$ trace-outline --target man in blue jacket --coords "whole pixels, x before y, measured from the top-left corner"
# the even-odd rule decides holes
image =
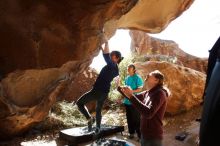
[[[101,119],[102,117],[101,112],[104,102],[106,99],[110,90],[111,82],[113,79],[114,78],[119,75],[119,72],[118,65],[121,61],[124,58],[120,55],[122,54],[118,51],[112,51],[110,54],[109,51],[108,40],[107,42],[106,40],[104,50],[101,46],[101,48],[103,52],[103,56],[106,63],[106,64],[102,69],[92,89],[80,97],[76,103],[81,113],[85,116],[88,121],[88,130],[89,132],[92,131],[92,125],[95,121],[96,118],[96,129],[95,132],[98,133],[100,132]],[[86,108],[85,104],[91,101],[96,101],[96,117],[97,118],[91,117],[90,112],[89,114],[87,107]]]

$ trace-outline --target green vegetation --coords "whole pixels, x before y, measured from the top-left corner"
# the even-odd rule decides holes
[[[44,127],[44,129],[52,129],[53,127],[64,128],[80,126],[84,126],[88,123],[87,122],[85,118],[79,111],[76,105],[71,104],[73,103],[70,103],[63,101],[57,103],[53,106],[49,115],[47,119],[42,123],[41,122],[41,127]],[[113,100],[113,102],[121,98],[121,94],[117,91],[116,82],[113,81],[111,84],[112,85],[110,91],[109,96],[109,100],[111,100],[107,103],[105,104],[112,104],[108,106],[112,108],[111,109],[116,111],[118,106],[117,103],[115,106],[112,102]],[[132,63],[132,59],[130,56],[129,58],[125,58],[120,64],[119,67],[120,81],[120,85],[124,85],[124,81],[126,76],[127,76],[127,66]]]
[[[57,103],[53,106],[49,115],[45,121],[41,123],[40,122],[41,128],[42,129],[52,129],[56,127],[59,129],[71,127],[81,126],[85,126],[87,124],[86,120],[82,114],[79,111],[76,105],[63,101]],[[120,64],[119,67],[120,85],[124,85],[124,81],[127,75],[127,66],[135,62],[144,62],[153,60],[158,61],[166,61],[172,63],[176,63],[177,61],[176,57],[167,56],[163,55],[149,55],[137,56],[133,54],[132,57],[125,58]],[[119,104],[116,104],[115,101],[117,101],[122,98],[121,94],[117,91],[117,87],[116,82],[114,79],[111,84],[111,87],[109,95],[109,99],[106,104],[109,106],[112,111],[116,111],[120,108],[118,108]],[[110,121],[106,122],[107,123]]]
[[[120,85],[124,85],[124,81],[127,75],[127,66],[135,62],[139,62],[156,61],[165,61],[170,63],[177,64],[178,58],[174,56],[162,55],[137,55],[134,53],[133,52],[132,56],[125,59],[120,63],[119,67]],[[111,87],[109,95],[109,99],[114,102],[121,98],[121,94],[116,90],[117,86],[114,80],[113,81],[111,84]]]
[[[139,55],[134,55],[133,61],[136,62],[140,62],[155,61],[165,61],[170,63],[177,64],[178,59],[177,58],[176,56],[161,55],[145,55],[137,56]]]
[[[50,112],[46,119],[38,124],[35,128],[36,129],[42,132],[50,131],[54,131],[62,129],[70,128],[72,127],[85,126],[87,123],[86,119],[84,117],[79,111],[76,105],[74,105],[71,103],[64,101],[60,101],[62,102],[58,102],[52,107]]]
[[[55,104],[51,110],[50,117],[52,117],[60,121],[62,121],[62,125],[67,126],[65,127],[81,126],[86,125],[86,120],[82,114],[79,111],[76,105],[74,105],[71,103],[70,103],[63,101],[64,102],[59,102]]]
[[[124,59],[123,60],[119,65],[119,73],[120,81],[120,85],[124,85],[124,81],[127,75],[127,67],[128,65],[133,63],[133,57],[129,57]],[[121,98],[121,94],[117,91],[117,85],[114,79],[111,84],[111,88],[109,94],[109,100],[114,101],[112,102],[116,101]]]

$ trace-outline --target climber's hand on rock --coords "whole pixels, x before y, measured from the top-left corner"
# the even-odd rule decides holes
[[[109,41],[105,42],[103,52],[105,54],[109,53],[109,47],[108,42]],[[102,46],[102,48],[103,48],[103,47]]]
[[[105,44],[108,43],[108,38],[104,33],[103,40]]]

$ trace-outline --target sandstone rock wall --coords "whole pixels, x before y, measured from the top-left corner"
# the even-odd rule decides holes
[[[84,70],[83,73],[79,74],[71,83],[67,88],[67,90],[64,95],[63,95],[61,100],[71,101],[75,101],[83,94],[87,91],[89,91],[93,86],[93,85],[95,82],[98,75],[97,71],[95,69],[91,68],[88,68]]]
[[[0,5],[0,73],[3,78],[2,80],[1,97],[1,111],[0,138],[7,138],[25,131],[38,122],[42,121],[47,115],[51,107],[55,102],[57,98],[61,96],[66,92],[67,88],[77,75],[83,72],[89,65],[94,57],[98,52],[98,46],[100,45],[103,34],[102,29],[105,22],[111,19],[117,19],[131,9],[135,4],[136,0],[113,0],[115,1],[101,0],[89,1],[85,0],[79,1],[71,1],[67,0],[61,1],[56,0],[52,1],[48,0],[44,1],[1,0]],[[58,82],[64,75],[65,79],[62,83]],[[26,71],[17,71],[15,70],[28,70]],[[51,67],[56,67],[56,69],[51,69]],[[11,72],[16,72],[11,74],[6,75]]]
[[[73,1],[65,0],[61,1],[57,0],[36,1],[8,0],[2,0],[0,3],[1,12],[0,13],[0,61],[0,69],[2,74],[6,74],[15,70],[18,69],[43,68],[60,67],[68,61],[80,61],[91,60],[97,53],[102,36],[102,30],[103,26],[106,21],[114,18],[117,19],[131,9],[137,0],[115,0],[111,1],[105,0],[89,0]]]
[[[135,31],[133,30],[129,32],[132,39],[131,46],[131,50],[132,52],[137,54],[139,56],[137,57],[144,56],[148,56],[149,60],[158,60],[160,56],[166,56],[169,58],[173,59],[174,63],[200,71],[204,73],[206,72],[207,68],[207,62],[208,62],[207,58],[200,58],[189,54],[185,52],[180,48],[179,48],[178,44],[173,41],[167,40],[163,40],[153,37],[142,31]]]
[[[145,31],[146,32],[156,33],[160,32],[167,27],[168,24],[174,19],[180,15],[184,11],[189,8],[194,0],[180,0],[176,1],[170,0],[156,0],[158,1],[152,0],[139,0],[134,8],[125,15],[121,17],[118,23],[118,27],[121,28],[127,28]],[[141,21],[144,20],[146,21]]]
[[[142,0],[82,0],[78,1],[62,0],[43,0],[34,1],[12,0],[0,0],[0,75],[2,79],[0,102],[1,113],[0,126],[0,138],[6,138],[23,132],[27,130],[33,125],[45,118],[51,107],[54,102],[67,91],[67,87],[73,81],[75,77],[81,73],[88,67],[92,60],[98,53],[98,47],[102,42],[104,25],[107,21],[120,19],[122,15],[124,18],[117,23],[116,27],[140,29],[149,32],[158,32],[164,29],[168,23],[177,17],[190,6],[193,0],[181,0],[174,2],[170,0],[160,0],[156,1]],[[160,7],[164,7],[162,9],[154,9]],[[144,17],[139,18],[140,14]],[[107,32],[105,34],[114,34]],[[132,10],[131,14],[127,13]]]
[[[142,63],[137,63],[135,64],[138,72],[142,77],[146,78],[147,74],[155,70],[160,70],[165,76],[165,83],[168,88],[171,92],[171,96],[168,99],[168,103],[166,113],[172,115],[174,115],[182,112],[187,111],[198,105],[202,102],[202,98],[205,82],[206,75],[205,74],[186,67],[181,66],[166,62],[150,61]]]
[[[78,99],[85,93],[92,89],[93,85],[94,84],[96,79],[98,75],[97,71],[91,68],[88,68],[84,70],[83,73],[79,74],[67,87],[66,92],[65,90],[64,95],[62,95],[60,100],[65,100],[69,102],[73,102],[74,103]],[[86,105],[87,107],[90,111],[94,111],[95,107],[96,107],[96,103],[94,102],[90,103],[89,103]]]
[[[6,78],[2,80],[1,87],[2,91],[1,92],[1,97],[0,116],[1,122],[0,127],[1,131],[0,138],[8,138],[9,135],[13,135],[18,133],[23,132],[38,122],[42,121],[47,116],[50,109],[52,105],[56,102],[56,98],[59,94],[62,86],[67,77],[66,73],[59,69],[48,69],[44,70],[34,70],[18,71],[14,73],[9,74]]]

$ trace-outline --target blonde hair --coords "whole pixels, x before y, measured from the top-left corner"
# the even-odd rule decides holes
[[[160,80],[159,81],[157,86],[161,86],[162,87],[164,91],[166,91],[167,96],[168,98],[171,94],[170,90],[166,87],[164,85],[164,74],[159,71],[160,70],[156,70],[150,73],[150,75],[153,75],[156,79]]]
[[[152,75],[157,79],[159,80],[158,84],[159,86],[163,86],[164,84],[164,75],[158,70],[156,70],[150,73],[150,75]]]

